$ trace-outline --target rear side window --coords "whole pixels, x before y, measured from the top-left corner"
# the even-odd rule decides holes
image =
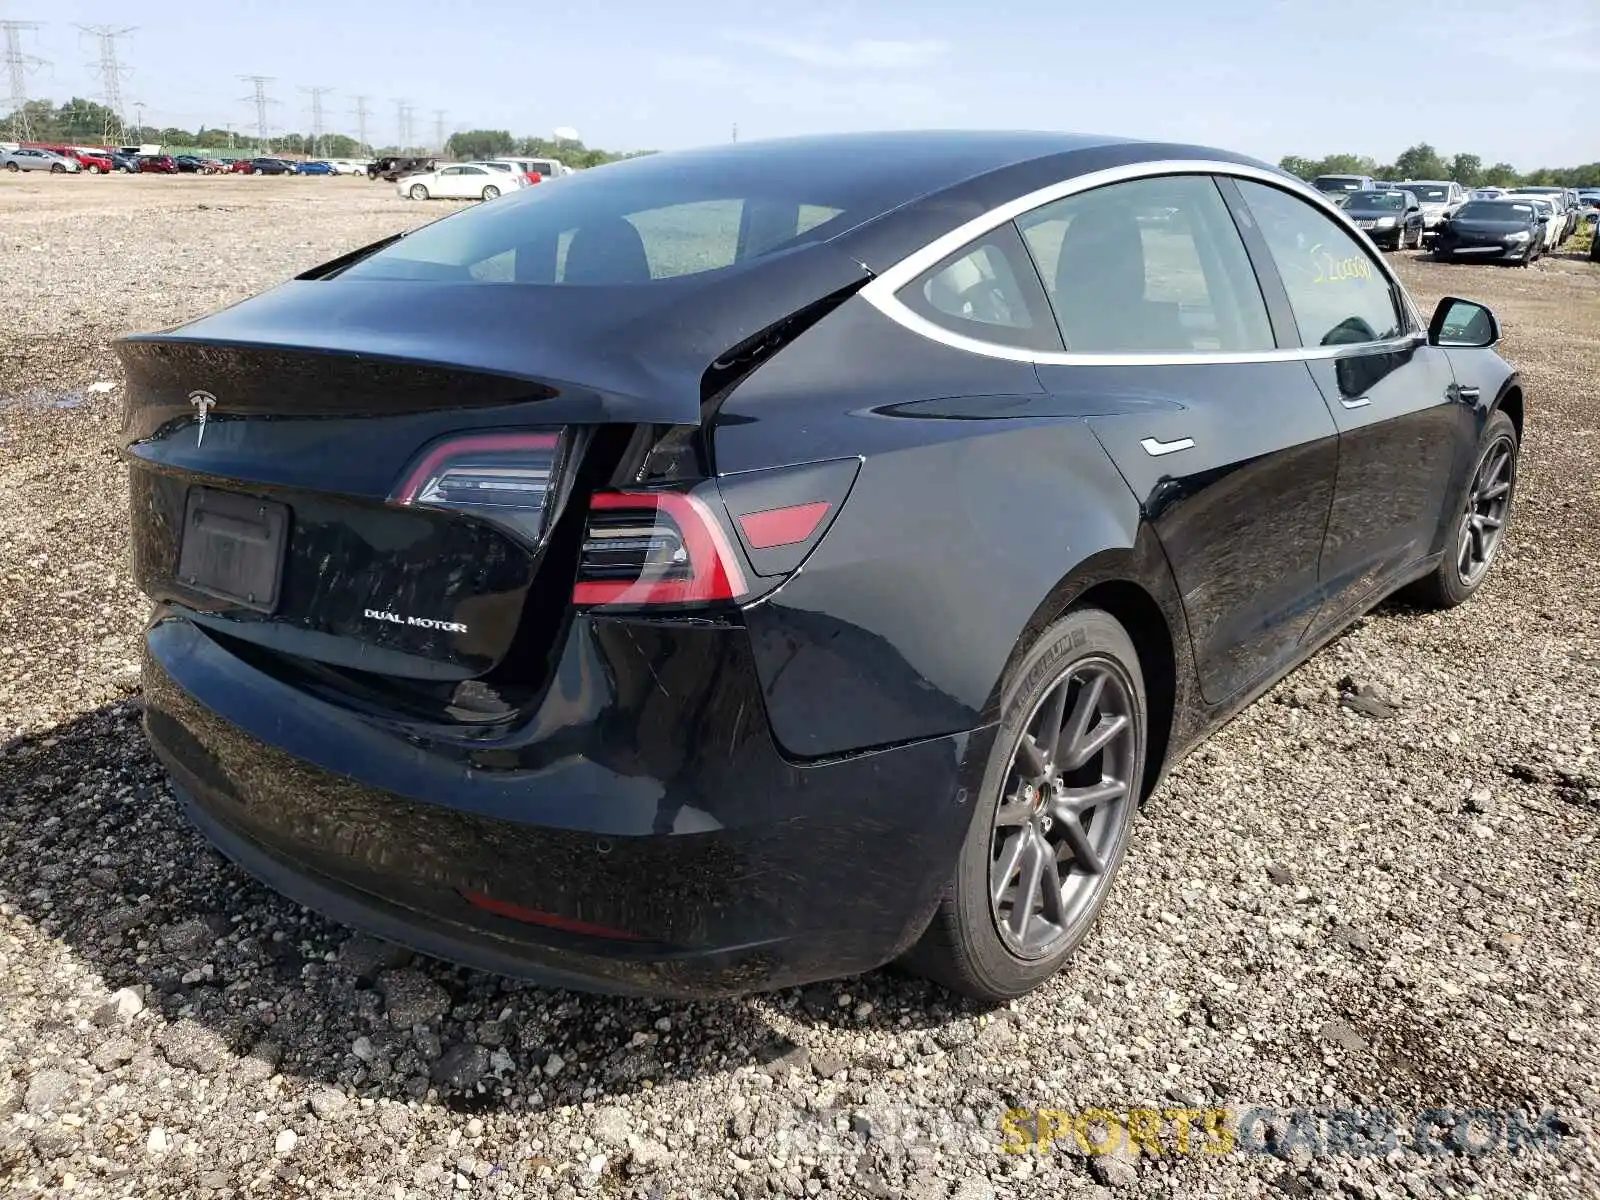
[[[1036,275],[1015,227],[1007,223],[985,234],[946,258],[896,294],[916,314],[950,331],[976,340],[1035,350],[1060,351],[1061,344]]]
[[[1208,176],[1142,178],[1070,196],[1031,212],[1017,222],[1046,289],[1067,351],[1092,353],[1262,352],[1275,346],[1266,306],[1242,241],[1216,185]]]
[[[1241,178],[1236,182],[1259,226],[1282,277],[1303,343],[1308,347],[1367,343],[1397,337],[1403,330],[1401,310],[1387,278],[1363,245],[1314,205],[1283,190]]]

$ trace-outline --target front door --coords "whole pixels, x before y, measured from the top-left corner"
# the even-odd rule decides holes
[[[1338,461],[1337,428],[1303,361],[1277,354],[1277,339],[1254,269],[1215,180],[1203,174],[1135,179],[1067,197],[1017,220],[1055,309],[1066,347],[1065,355],[1044,357],[1037,368],[1044,387],[1088,421],[1136,495],[1166,552],[1182,596],[1203,694],[1212,703],[1227,701],[1290,663],[1320,603],[1319,562]]]
[[[1236,183],[1266,242],[1286,290],[1302,342],[1308,351],[1307,366],[1340,429],[1338,480],[1319,574],[1332,622],[1379,597],[1438,546],[1450,483],[1476,436],[1472,406],[1461,401],[1447,353],[1427,344],[1366,240],[1348,232],[1311,203],[1283,189],[1243,179]]]

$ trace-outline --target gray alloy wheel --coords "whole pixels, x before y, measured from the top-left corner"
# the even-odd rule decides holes
[[[97,175],[102,173],[102,169],[96,164],[90,164],[87,168],[88,173]]]
[[[1010,672],[1002,693],[1002,719],[990,753],[971,826],[949,883],[929,927],[904,960],[906,966],[974,999],[995,1003],[1026,993],[1053,975],[1093,928],[1127,848],[1143,785],[1148,712],[1139,658],[1124,628],[1105,611],[1082,609],[1068,613],[1045,632]]]
[[[67,172],[65,166],[59,163],[53,163],[50,167],[50,173],[54,174]]]
[[[1451,526],[1442,558],[1435,570],[1408,589],[1408,594],[1418,602],[1433,608],[1451,608],[1469,599],[1484,582],[1503,542],[1515,494],[1520,445],[1515,425],[1507,414],[1497,410],[1485,425],[1474,467]]]
[[[498,198],[501,193],[499,188],[491,184],[484,187],[482,194],[482,200],[489,201]]]
[[[14,162],[10,162],[5,164],[6,171],[7,170],[14,173],[18,172],[20,168],[18,164]]]
[[[409,197],[414,200],[427,200],[429,196],[428,190],[425,185],[418,183],[411,186],[408,191]]]
[[[1487,572],[1502,541],[1515,483],[1517,448],[1514,432],[1505,432],[1495,439],[1481,457],[1477,471],[1468,492],[1457,538],[1456,561],[1459,577],[1464,587],[1475,588]]]

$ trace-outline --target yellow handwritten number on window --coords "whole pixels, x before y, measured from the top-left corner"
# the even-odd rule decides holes
[[[1337,260],[1318,243],[1311,247],[1310,254],[1315,272],[1312,282],[1318,284],[1329,282],[1335,283],[1357,278],[1367,280],[1371,279],[1371,264],[1363,257],[1356,254]]]

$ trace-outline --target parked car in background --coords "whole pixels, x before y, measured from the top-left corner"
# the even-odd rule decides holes
[[[334,172],[341,175],[361,175],[367,172],[368,162],[348,159],[333,159],[328,161]]]
[[[1504,196],[1509,193],[1507,188],[1495,186],[1475,188],[1469,194],[1468,200],[1477,200],[1496,199]]]
[[[84,172],[92,174],[108,173],[111,169],[111,163],[107,154],[102,150],[59,144],[30,143],[29,148],[45,150],[77,162]]]
[[[1373,188],[1374,182],[1370,176],[1359,175],[1331,174],[1319,176],[1312,181],[1312,186],[1322,192],[1332,195],[1338,195]]]
[[[1415,194],[1422,208],[1425,232],[1432,233],[1446,216],[1452,213],[1466,202],[1466,189],[1460,184],[1453,181],[1424,180],[1403,182],[1398,186]]]
[[[179,173],[180,169],[173,157],[163,154],[140,154],[139,159],[139,170],[143,173]]]
[[[1526,267],[1540,257],[1545,249],[1547,235],[1545,218],[1534,204],[1520,198],[1470,200],[1439,225],[1433,244],[1434,257],[1442,261],[1464,258],[1480,261],[1505,261]]]
[[[510,164],[530,177],[530,181],[537,181],[552,178],[571,173],[570,169],[555,160],[538,158],[505,156],[494,159],[493,162]]]
[[[1558,249],[1564,235],[1566,221],[1565,214],[1554,197],[1541,194],[1513,194],[1501,199],[1500,203],[1517,202],[1531,204],[1540,216],[1543,227],[1543,244],[1546,252],[1552,252]]]
[[[140,156],[136,153],[130,153],[126,150],[116,149],[108,152],[114,171],[131,174],[140,172]]]
[[[332,175],[337,173],[329,162],[321,160],[315,160],[296,163],[294,167],[294,173],[300,175]]]
[[[54,152],[32,147],[19,147],[0,156],[0,168],[13,173],[25,171],[44,172],[55,174],[79,173],[82,169],[77,161]]]
[[[1511,194],[1521,196],[1540,196],[1549,200],[1560,209],[1562,227],[1558,237],[1558,244],[1567,240],[1577,229],[1579,221],[1579,207],[1575,190],[1551,186],[1520,186],[1511,189]]]
[[[288,161],[266,156],[261,156],[235,163],[233,169],[236,173],[268,175],[282,175],[294,173],[294,165]]]
[[[1146,918],[1165,893],[1116,885],[1144,795],[1209,734],[1400,587],[1433,609],[1465,604],[1492,574],[1514,510],[1525,393],[1486,307],[1448,296],[1426,317],[1375,247],[1312,188],[1225,151],[1048,134],[943,132],[783,139],[631,159],[389,237],[207,317],[120,342],[135,579],[154,604],[141,644],[143,727],[178,799],[150,819],[185,814],[223,853],[296,901],[422,952],[559,987],[703,997],[803,985],[894,960],[989,1005],[1044,985],[1089,935],[1109,900],[1124,936],[1183,924]],[[226,436],[203,439],[188,388],[211,383]],[[1140,876],[1160,872],[1162,847],[1144,841]],[[1225,889],[1236,864],[1218,859],[1209,884]],[[378,362],[414,363],[414,389]]]
[[[435,159],[409,156],[386,156],[376,160],[366,168],[369,180],[381,180],[393,182],[408,175],[434,171],[436,167]]]
[[[215,160],[193,155],[175,155],[173,161],[176,165],[180,173],[213,174],[217,173],[222,169],[222,165]]]
[[[1377,244],[1399,251],[1412,247],[1422,248],[1424,228],[1421,206],[1414,194],[1404,190],[1372,190],[1349,193],[1343,207],[1349,218]]]
[[[501,169],[486,163],[460,163],[446,166],[433,171],[405,176],[397,181],[397,192],[415,201],[436,198],[493,200],[506,193],[529,186],[522,173],[509,168]]]

